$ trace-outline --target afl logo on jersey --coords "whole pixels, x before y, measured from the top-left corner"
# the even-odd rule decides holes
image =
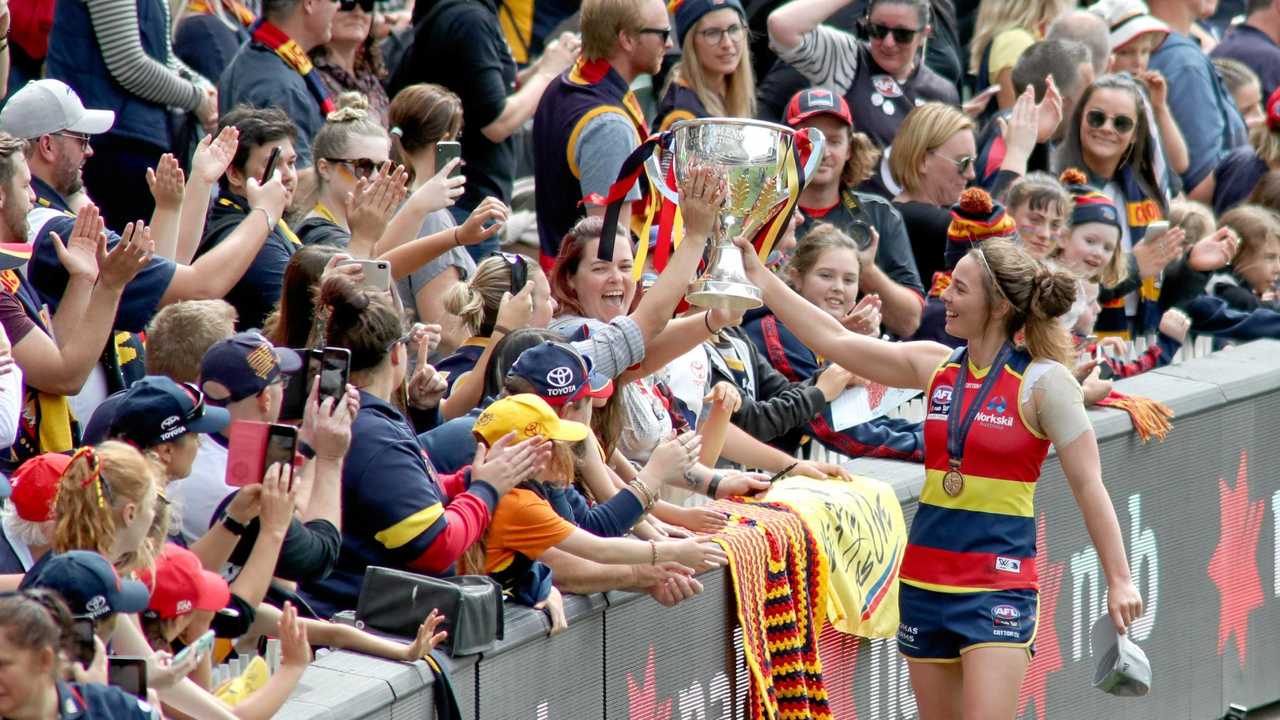
[[[938,415],[945,417],[949,412],[952,400],[953,391],[953,387],[949,385],[940,385],[935,388],[930,398],[928,414],[931,416]]]

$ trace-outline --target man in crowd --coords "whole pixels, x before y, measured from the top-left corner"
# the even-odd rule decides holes
[[[1275,89],[1280,86],[1280,0],[1249,0],[1246,7],[1247,17],[1245,22],[1231,27],[1224,39],[1210,54],[1215,58],[1224,57],[1239,60],[1252,69],[1259,76],[1262,98],[1268,98]]]
[[[583,213],[578,201],[590,194],[607,195],[625,159],[649,133],[646,119],[629,85],[640,75],[659,72],[665,51],[671,47],[671,21],[661,0],[584,0],[581,14],[582,52],[577,64],[554,80],[543,95],[534,117],[535,188],[538,226],[543,264],[547,268],[558,252],[560,240]],[[632,203],[641,199],[641,189],[633,188],[627,193],[620,217],[628,218]],[[603,215],[605,207],[588,205],[586,214]]]
[[[312,164],[310,143],[334,105],[320,77],[311,64],[308,54],[311,50],[328,42],[331,36],[331,22],[339,8],[339,3],[332,0],[262,0],[261,24],[255,27],[250,41],[243,45],[224,71],[218,83],[219,115],[224,115],[240,104],[281,108],[297,125],[297,158],[299,166],[308,167]]]
[[[1106,73],[1110,62],[1110,33],[1106,22],[1098,15],[1087,10],[1073,10],[1054,21],[1049,27],[1044,39],[1054,39],[1074,41],[1084,44],[1090,52],[1094,77],[1100,76]]]
[[[222,116],[220,122],[222,127],[234,126],[239,132],[239,147],[220,184],[220,196],[210,210],[198,257],[210,255],[243,232],[261,233],[265,228],[270,230],[245,272],[224,297],[237,311],[241,329],[261,328],[267,316],[280,300],[285,268],[293,254],[302,244],[282,218],[282,211],[292,200],[298,177],[296,166],[299,157],[294,145],[299,130],[280,108],[259,108],[240,106]],[[267,209],[252,201],[271,155],[278,150],[272,178],[262,179],[269,186],[277,174],[285,189],[284,202],[279,208]]]
[[[1191,36],[1193,25],[1198,18],[1202,2],[1198,0],[1150,0],[1151,15],[1167,24],[1171,30],[1165,40],[1151,56],[1150,67],[1164,76],[1170,89],[1168,103],[1173,116],[1182,132],[1190,161],[1188,168],[1181,176],[1184,190],[1190,195],[1203,182],[1209,179],[1219,160],[1230,150],[1248,142],[1246,127],[1234,101],[1209,58]]]

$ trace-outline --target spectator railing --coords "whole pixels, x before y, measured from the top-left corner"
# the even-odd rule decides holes
[[[1250,708],[1280,700],[1280,530],[1280,341],[1261,341],[1120,381],[1119,389],[1165,402],[1178,413],[1167,441],[1141,444],[1126,414],[1111,409],[1090,412],[1099,440],[1105,478],[1127,547],[1131,573],[1148,607],[1130,632],[1148,653],[1154,669],[1152,693],[1144,698],[1115,698],[1090,688],[1094,662],[1088,629],[1105,610],[1105,578],[1056,456],[1047,461],[1037,497],[1041,594],[1037,653],[1024,684],[1019,718],[1219,718],[1231,703]],[[540,612],[508,607],[506,639],[485,655],[458,659],[449,670],[466,718],[670,718],[674,720],[744,717],[748,676],[738,645],[733,597],[725,571],[701,575],[706,591],[676,607],[665,609],[646,596],[623,593],[568,598],[570,629],[546,639],[547,622]],[[423,667],[338,652],[316,659],[280,718],[432,717],[430,673]],[[915,717],[915,705],[905,665],[891,640],[871,641],[840,635],[827,627],[821,645],[824,673],[835,717],[868,720]],[[857,472],[892,483],[910,520],[923,475],[918,464],[860,460],[851,465]]]

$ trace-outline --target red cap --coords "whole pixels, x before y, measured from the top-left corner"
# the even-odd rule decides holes
[[[172,619],[197,610],[215,612],[225,608],[230,599],[229,585],[221,576],[203,569],[199,559],[189,550],[173,544],[166,544],[160,556],[156,559],[153,580],[151,571],[143,570],[138,573],[139,580],[153,589],[147,610],[156,614],[161,619]]]
[[[793,127],[815,115],[824,114],[832,115],[851,127],[853,123],[848,105],[844,98],[829,90],[822,88],[813,88],[798,92],[792,97],[787,106],[785,115],[787,124]]]
[[[29,522],[45,522],[52,519],[61,476],[71,461],[72,457],[59,453],[46,453],[28,459],[15,471],[10,480],[11,486],[11,501],[15,507],[18,517]]]

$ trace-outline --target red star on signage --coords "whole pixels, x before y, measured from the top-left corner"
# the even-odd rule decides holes
[[[650,646],[642,685],[637,685],[629,672],[628,677],[629,719],[634,720],[670,720],[672,701],[671,697],[659,704],[657,698],[657,687],[655,669],[655,650]]]
[[[1248,613],[1262,606],[1264,598],[1256,560],[1257,548],[1265,507],[1265,499],[1250,504],[1247,475],[1247,452],[1242,450],[1234,489],[1229,488],[1224,479],[1219,478],[1221,527],[1219,542],[1208,566],[1208,574],[1218,588],[1220,595],[1220,615],[1217,652],[1221,657],[1224,653],[1228,637],[1234,633],[1240,666],[1245,666],[1247,658]]]
[[[1034,700],[1034,715],[1038,720],[1047,716],[1046,695],[1049,674],[1060,669],[1064,666],[1055,624],[1056,603],[1061,589],[1065,566],[1064,562],[1050,563],[1045,528],[1045,516],[1041,512],[1037,526],[1036,557],[1039,576],[1039,610],[1037,635],[1035,641],[1036,653],[1029,666],[1021,688],[1017,716],[1021,718],[1029,703]]]

